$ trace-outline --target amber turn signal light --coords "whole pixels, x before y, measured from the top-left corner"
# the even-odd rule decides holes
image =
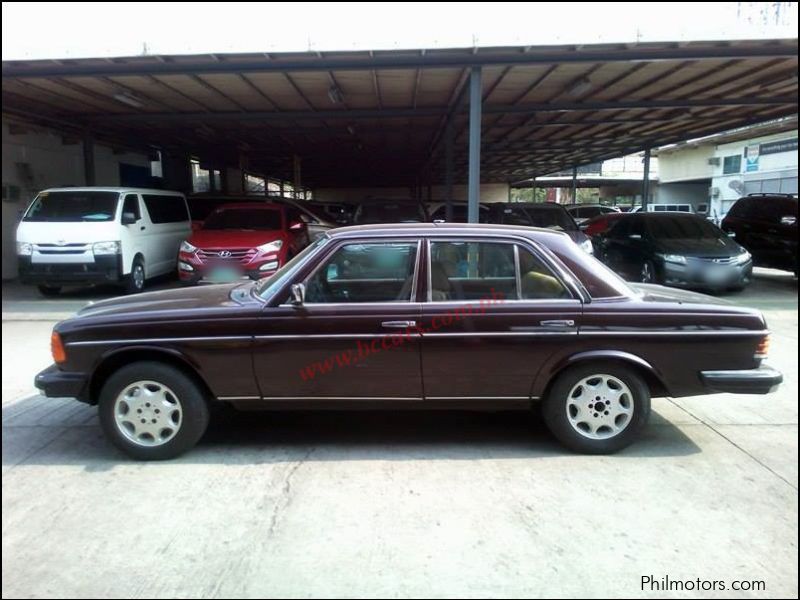
[[[754,358],[759,359],[763,359],[767,358],[769,348],[770,344],[770,338],[768,334],[760,340],[755,352]]]
[[[54,362],[58,364],[63,363],[66,359],[66,354],[60,335],[54,330],[51,335],[51,352]]]

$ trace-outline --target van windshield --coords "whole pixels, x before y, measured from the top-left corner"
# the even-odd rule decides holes
[[[71,191],[41,192],[26,211],[23,221],[46,222],[101,222],[114,221],[119,197],[119,192],[99,191]]]

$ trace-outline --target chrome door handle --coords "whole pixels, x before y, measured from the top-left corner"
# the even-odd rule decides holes
[[[544,320],[540,322],[540,326],[547,327],[575,327],[575,320]]]
[[[412,320],[406,321],[385,321],[381,323],[382,327],[387,328],[395,328],[399,329],[416,327],[416,321]]]

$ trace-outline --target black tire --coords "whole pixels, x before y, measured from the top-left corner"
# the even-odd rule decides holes
[[[132,263],[131,272],[126,278],[125,283],[125,294],[131,294],[139,293],[144,290],[146,274],[143,259],[139,256],[137,256]]]
[[[646,260],[642,265],[639,275],[639,281],[642,283],[656,284],[660,283],[654,263],[652,261]]]
[[[203,391],[193,379],[174,367],[158,362],[135,362],[121,368],[110,376],[103,386],[100,393],[98,406],[100,422],[106,436],[115,446],[133,458],[140,460],[163,460],[177,457],[192,448],[205,433],[209,420],[209,406]],[[128,437],[117,424],[115,416],[115,406],[117,398],[129,385],[140,381],[151,381],[166,387],[173,393],[178,402],[182,413],[179,424],[173,436],[160,445],[141,445]]]
[[[62,288],[60,286],[42,285],[38,285],[38,290],[43,296],[50,297],[57,296],[60,292]]]
[[[638,436],[649,419],[650,409],[650,391],[643,379],[631,368],[613,363],[599,362],[571,367],[560,374],[550,388],[542,404],[542,412],[545,423],[556,438],[568,448],[574,451],[587,454],[606,454],[613,453],[631,444]],[[630,392],[633,411],[627,423],[617,435],[600,439],[593,439],[577,431],[568,418],[568,402],[570,393],[579,382],[594,375],[609,375],[619,380],[627,386]],[[588,421],[601,419],[595,423],[602,423],[603,416],[595,417],[591,410],[586,416]]]

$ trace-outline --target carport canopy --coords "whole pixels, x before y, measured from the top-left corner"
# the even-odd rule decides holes
[[[797,114],[797,39],[748,41],[655,43],[418,50],[153,56],[3,62],[3,113],[10,117],[43,124],[128,148],[173,150],[228,165],[239,165],[242,155],[252,172],[291,180],[299,156],[304,187],[347,187],[465,182],[469,179],[470,113],[472,107],[473,175],[483,182],[515,182],[655,147]]]

